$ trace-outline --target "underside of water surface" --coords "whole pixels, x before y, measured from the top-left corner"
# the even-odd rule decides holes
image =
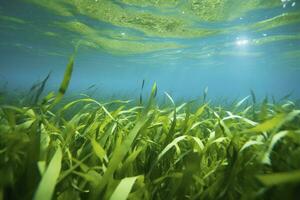
[[[177,200],[258,199],[298,199],[300,194],[300,3],[296,0],[134,0],[0,0],[0,199],[69,200],[91,199],[128,200],[158,200],[173,199]]]

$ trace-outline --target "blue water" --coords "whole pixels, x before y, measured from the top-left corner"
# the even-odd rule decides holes
[[[74,72],[68,94],[71,95],[83,93],[87,93],[108,98],[133,98],[138,97],[142,81],[145,80],[145,92],[150,91],[151,86],[155,81],[159,87],[159,95],[166,91],[176,99],[193,99],[202,95],[203,91],[207,86],[209,93],[211,99],[223,98],[233,99],[247,96],[251,88],[260,97],[267,95],[272,95],[278,98],[292,92],[294,99],[300,98],[300,20],[259,31],[246,28],[267,19],[271,19],[284,13],[292,13],[299,18],[300,8],[300,1],[287,1],[273,8],[252,10],[234,19],[214,22],[193,20],[194,28],[200,27],[218,31],[218,33],[209,36],[193,37],[161,37],[157,35],[148,35],[131,27],[119,26],[91,18],[78,11],[72,16],[62,16],[50,10],[29,1],[14,0],[10,1],[0,0],[0,16],[7,16],[0,19],[0,85],[6,85],[6,90],[11,93],[28,90],[33,84],[42,79],[51,71],[51,76],[47,86],[48,91],[57,89],[61,80],[70,55],[74,52],[74,48],[82,39],[94,42],[93,38],[87,38],[86,34],[80,35],[56,26],[54,22],[66,22],[79,21],[101,30],[107,30],[120,34],[125,34],[139,37],[138,42],[173,42],[183,47],[168,49],[161,48],[147,53],[139,52],[129,53],[123,50],[119,52],[114,52],[101,48],[96,49],[80,45],[76,55]],[[150,6],[145,8],[135,5],[127,6],[122,9],[144,10],[157,15],[161,14]],[[8,19],[7,15],[26,21],[25,25]],[[176,8],[167,8],[163,15],[177,12]],[[268,37],[270,41],[257,46],[256,41],[264,39]],[[57,34],[61,37],[52,37],[42,34],[47,31]],[[270,38],[283,35],[282,39],[271,40]],[[244,29],[233,29],[238,26],[244,26]],[[122,1],[116,1],[117,6]]]

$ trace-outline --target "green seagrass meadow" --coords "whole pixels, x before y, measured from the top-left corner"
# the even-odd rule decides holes
[[[1,103],[0,110],[0,199],[23,199],[48,200],[53,199],[66,200],[89,199],[131,200],[146,199],[160,200],[171,199],[203,199],[207,200],[226,199],[297,199],[300,195],[300,111],[297,104],[285,98],[279,101],[270,101],[266,98],[259,103],[253,92],[247,97],[228,106],[215,105],[207,100],[207,90],[200,99],[181,103],[177,105],[169,94],[165,92],[166,104],[160,105],[156,99],[157,88],[154,83],[150,96],[146,99],[141,98],[135,102],[116,100],[102,103],[86,95],[81,98],[67,102],[61,101],[71,80],[74,58],[71,57],[58,93],[52,92],[44,96],[42,95],[47,79],[35,88],[36,93],[31,104],[22,103],[16,104]]]

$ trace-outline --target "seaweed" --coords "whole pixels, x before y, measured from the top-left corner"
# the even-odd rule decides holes
[[[252,90],[250,95],[226,107],[221,105],[216,106],[207,99],[208,88],[204,90],[203,96],[196,100],[179,104],[172,99],[171,95],[165,93],[168,103],[161,105],[156,102],[157,88],[155,83],[147,101],[141,99],[145,81],[142,82],[140,98],[135,104],[119,100],[103,103],[86,96],[72,101],[62,102],[71,80],[74,58],[71,57],[62,82],[57,94],[52,92],[41,98],[48,76],[38,88],[33,105],[11,104],[0,104],[0,199],[170,199],[283,199],[297,199],[300,185],[300,112],[295,104],[285,97],[279,101],[269,102],[267,97],[260,103]]]

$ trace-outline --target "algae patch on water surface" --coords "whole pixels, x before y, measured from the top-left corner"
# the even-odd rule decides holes
[[[192,41],[195,39],[199,40],[210,38],[226,37],[231,38],[232,35],[239,34],[244,34],[244,32],[257,33],[273,32],[280,28],[299,24],[299,11],[296,9],[282,9],[281,13],[279,10],[283,3],[278,0],[265,1],[261,0],[240,1],[230,0],[196,0],[180,1],[176,0],[156,1],[116,0],[117,1],[103,0],[54,0],[50,2],[43,0],[24,0],[26,4],[43,11],[46,15],[45,21],[41,27],[39,20],[28,18],[25,24],[20,24],[20,19],[5,16],[5,20],[10,20],[14,24],[7,28],[17,28],[23,30],[29,26],[35,30],[39,36],[47,39],[51,38],[60,44],[65,43],[73,46],[79,42],[88,49],[99,50],[113,54],[139,54],[172,50],[177,49],[196,48],[202,45]],[[270,39],[269,42],[277,42]],[[285,38],[293,40],[295,38]],[[264,16],[260,13],[266,13]]]

